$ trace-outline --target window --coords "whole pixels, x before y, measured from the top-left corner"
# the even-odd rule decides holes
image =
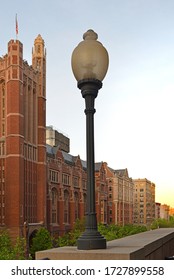
[[[63,173],[62,176],[62,183],[65,185],[70,185],[70,176],[67,174]]]
[[[106,201],[102,200],[101,201],[100,211],[101,215],[101,222],[105,224],[107,220],[107,206]]]
[[[64,223],[69,223],[69,193],[70,192],[66,191],[64,193]]]
[[[5,87],[3,85],[2,90],[2,95],[4,98],[5,94]]]
[[[51,192],[52,198],[52,202],[51,207],[52,205],[52,218],[51,222],[53,223],[57,223],[57,191],[56,189],[52,189],[52,194]]]
[[[76,191],[75,196],[75,221],[78,217],[79,219],[79,201],[78,194]]]
[[[73,186],[75,187],[79,187],[79,178],[75,176],[73,178]]]
[[[17,64],[17,55],[12,55],[12,64]]]
[[[5,125],[6,124],[2,123],[2,135],[5,135]]]
[[[86,214],[87,210],[87,198],[86,194],[82,195],[84,196],[84,216]]]
[[[5,142],[0,142],[0,156],[6,155],[5,154]]]
[[[59,175],[58,171],[52,170],[49,171],[50,175],[49,174],[50,178],[50,181],[56,183],[60,182],[59,181]]]
[[[17,68],[13,68],[12,73],[12,77],[13,79],[17,79],[18,73]]]
[[[57,197],[57,193],[55,189],[53,190],[52,191],[52,206],[55,206],[56,205]]]
[[[82,179],[82,185],[83,189],[87,189],[86,188],[87,183],[85,179]]]
[[[17,49],[17,45],[13,45],[12,47],[13,48],[11,49],[16,51]],[[9,49],[10,49],[10,48],[9,47]]]

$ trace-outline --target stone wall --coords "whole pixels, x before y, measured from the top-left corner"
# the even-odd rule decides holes
[[[45,258],[48,258],[52,260],[163,260],[167,257],[174,255],[174,228],[160,228],[162,229],[153,230],[141,233],[123,238],[107,242],[107,249],[95,250],[79,250],[75,247],[66,247],[56,248],[44,251],[36,252],[36,258],[37,260]]]

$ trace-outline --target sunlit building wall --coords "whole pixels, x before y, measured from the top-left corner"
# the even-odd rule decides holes
[[[154,220],[155,218],[155,184],[145,178],[146,179],[134,179],[134,211],[133,209],[134,215],[134,223],[137,224],[145,225],[150,226]]]

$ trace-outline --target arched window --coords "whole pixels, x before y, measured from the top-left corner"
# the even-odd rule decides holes
[[[64,223],[67,223],[65,224],[69,223],[69,192],[65,190],[64,193]]]
[[[84,194],[84,214],[86,214],[87,210],[87,196],[88,195]]]
[[[77,192],[76,191],[74,195],[75,203],[75,220],[79,218],[79,197]]]
[[[51,218],[51,222],[53,223],[57,223],[57,206],[58,196],[57,191],[54,187],[52,190],[51,197],[52,195],[52,202],[51,206],[52,206]]]

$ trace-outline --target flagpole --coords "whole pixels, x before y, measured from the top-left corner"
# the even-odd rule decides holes
[[[18,24],[17,13],[15,19],[16,35],[16,40],[18,40]]]

